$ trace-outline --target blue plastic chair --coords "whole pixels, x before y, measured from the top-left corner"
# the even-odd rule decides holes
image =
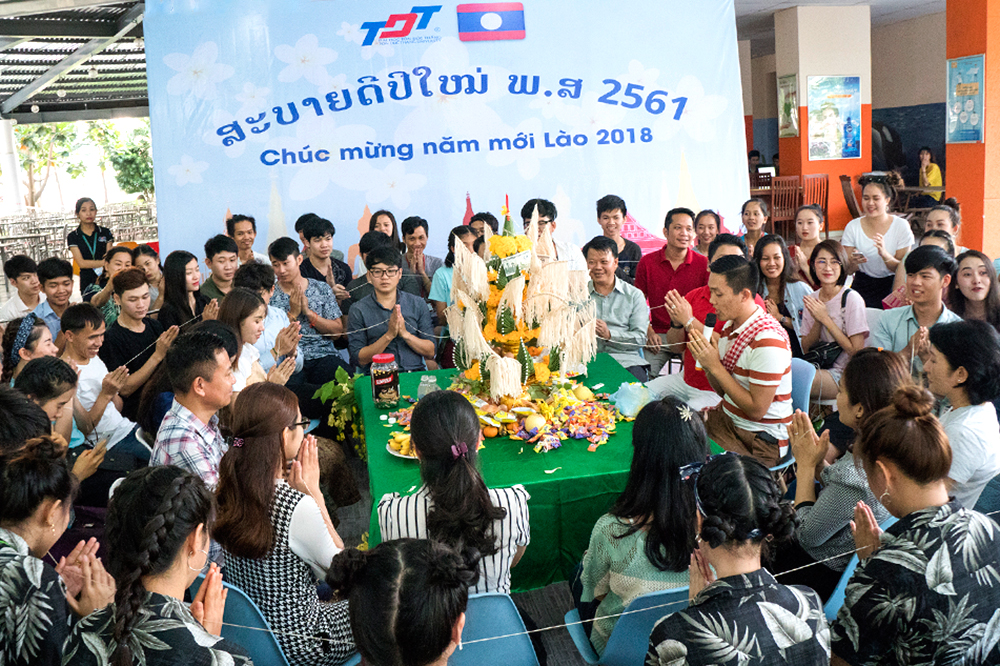
[[[858,555],[854,554],[845,569],[840,580],[823,608],[828,621],[833,622],[836,618],[840,608],[844,605],[846,589],[848,583],[860,561]],[[891,516],[880,524],[880,528],[884,531],[897,522],[897,518]]]
[[[815,377],[816,371],[816,367],[806,361],[794,357],[791,361],[792,385],[792,391],[791,393],[793,410],[800,410],[807,414],[809,413],[811,387]]]
[[[223,582],[224,587],[228,589],[221,633],[222,637],[244,648],[256,664],[265,664],[277,666],[290,666],[269,625],[259,608],[243,591],[229,583]],[[189,588],[190,598],[194,599],[205,577],[203,573],[199,575]],[[361,660],[360,654],[355,653],[343,666],[357,666]]]
[[[800,410],[807,414],[809,413],[811,388],[816,372],[816,367],[801,359],[794,358],[791,360],[792,388],[791,394],[793,411]],[[772,472],[781,471],[794,464],[795,460],[790,450],[776,466],[770,468]]]
[[[255,663],[288,666],[288,662],[269,625],[259,608],[241,589],[223,581],[224,586],[228,591],[223,618],[222,637],[244,648]],[[189,589],[192,600],[195,596],[204,579],[204,573],[199,575]]]
[[[618,620],[602,655],[598,656],[584,630],[578,610],[574,608],[565,615],[564,619],[571,637],[578,651],[585,662],[592,665],[613,666],[635,666],[643,664],[648,648],[649,638],[655,624],[665,616],[687,607],[689,587],[685,586],[642,595],[631,602],[625,610],[627,614],[623,614]]]
[[[462,635],[463,649],[454,651],[448,662],[450,666],[479,666],[492,663],[502,663],[506,666],[539,666],[538,660],[522,619],[510,595],[496,593],[470,594],[466,615],[466,622]],[[491,638],[513,634],[513,636],[475,643],[477,639]]]

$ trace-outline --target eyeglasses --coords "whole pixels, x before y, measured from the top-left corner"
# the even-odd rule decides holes
[[[304,419],[294,423],[289,426],[289,428],[294,429],[300,427],[304,428],[311,423],[310,419]]]
[[[400,268],[392,268],[388,269],[372,269],[368,272],[376,279],[384,277],[394,277],[400,272]]]
[[[842,263],[837,259],[831,260],[819,259],[814,262],[816,267],[824,268],[828,266],[842,266]]]

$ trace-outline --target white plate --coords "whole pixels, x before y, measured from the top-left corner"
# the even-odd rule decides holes
[[[386,449],[389,453],[391,455],[395,457],[414,461],[419,460],[414,456],[410,456],[404,455],[397,451],[392,448],[388,442],[386,445]]]

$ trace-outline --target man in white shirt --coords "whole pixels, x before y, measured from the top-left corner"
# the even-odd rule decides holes
[[[695,326],[689,332],[691,353],[704,369],[711,385],[723,397],[722,404],[707,411],[706,429],[710,438],[725,449],[752,456],[769,467],[774,466],[788,451],[787,425],[792,419],[791,388],[791,349],[788,337],[781,325],[755,303],[758,274],[756,268],[742,257],[724,255],[710,266],[709,286],[711,303],[720,319],[727,322],[717,343],[707,340]]]
[[[37,273],[37,265],[33,259],[24,255],[17,255],[4,262],[4,272],[8,282],[14,286],[16,291],[0,310],[0,326],[4,326],[10,321],[20,318],[33,311],[46,298],[41,292],[41,286]]]
[[[104,463],[99,468],[126,472],[146,464],[150,456],[150,448],[139,439],[137,424],[123,417],[120,412],[122,401],[118,393],[130,377],[127,368],[122,366],[110,373],[98,355],[104,339],[105,325],[103,316],[98,309],[88,303],[69,306],[61,318],[62,329],[66,339],[66,348],[62,357],[65,361],[75,363],[79,371],[77,397],[95,425],[92,435],[96,440],[106,439],[108,452]]]
[[[521,210],[521,214],[525,230],[528,228],[534,209],[537,204],[539,217],[538,222],[538,231],[540,235],[547,225],[552,238],[556,254],[555,260],[568,262],[569,270],[587,270],[587,266],[580,248],[574,244],[567,241],[561,241],[555,237],[556,227],[557,209],[552,202],[542,199],[532,199],[525,203]]]

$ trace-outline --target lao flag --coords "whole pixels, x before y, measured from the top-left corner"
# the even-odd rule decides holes
[[[462,4],[457,7],[459,37],[461,41],[512,40],[525,39],[525,31],[523,3],[503,2],[501,3],[484,3]]]

